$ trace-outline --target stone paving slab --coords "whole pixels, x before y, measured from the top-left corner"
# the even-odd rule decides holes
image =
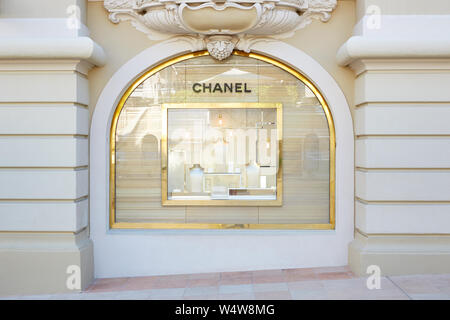
[[[422,275],[413,275],[381,277],[381,289],[367,289],[367,278],[355,276],[345,265],[344,267],[264,270],[239,272],[210,273],[161,276],[97,279],[85,292],[60,294],[4,297],[1,299],[78,300],[224,300],[301,300],[305,299],[362,300],[397,300],[414,299],[425,300],[429,299],[450,300],[450,274]]]

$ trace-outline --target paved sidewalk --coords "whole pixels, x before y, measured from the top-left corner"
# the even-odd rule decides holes
[[[450,300],[450,274],[432,275],[416,275],[381,277],[381,289],[369,290],[366,285],[367,278],[358,278],[346,267],[332,267],[328,268],[294,269],[236,272],[193,274],[162,276],[97,279],[92,286],[82,293],[26,296],[2,297],[6,299],[88,299],[102,300],[107,299],[196,300],[205,300],[216,299],[223,300],[234,299],[238,300],[319,299],[387,299],[392,300],[403,299],[443,299]]]

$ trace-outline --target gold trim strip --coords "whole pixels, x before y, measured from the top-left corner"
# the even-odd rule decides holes
[[[330,230],[335,229],[335,170],[336,146],[335,129],[331,111],[324,97],[309,79],[293,68],[281,62],[267,56],[255,53],[248,53],[236,50],[232,53],[235,55],[248,57],[263,61],[278,67],[294,76],[305,84],[315,95],[321,104],[327,119],[329,129],[330,141],[330,177],[329,204],[330,212],[328,224],[224,224],[210,224],[206,223],[202,224],[176,223],[128,223],[115,221],[115,147],[117,121],[128,98],[135,89],[144,81],[156,73],[169,66],[182,61],[198,57],[209,55],[208,51],[202,50],[172,58],[150,69],[137,78],[125,92],[119,101],[113,116],[110,132],[110,183],[109,188],[110,197],[109,201],[110,207],[109,224],[111,229],[293,229],[316,230]]]
[[[284,229],[289,230],[287,229],[322,230],[331,230],[336,227],[331,223],[327,224],[225,224],[203,223],[141,223],[121,222],[117,222],[112,225],[110,229],[256,229]]]

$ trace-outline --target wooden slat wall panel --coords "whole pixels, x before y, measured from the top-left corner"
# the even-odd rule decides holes
[[[238,224],[253,224],[258,223],[258,207],[215,207],[213,211],[208,207],[186,207],[186,216],[187,218],[186,222],[193,223],[215,223]]]

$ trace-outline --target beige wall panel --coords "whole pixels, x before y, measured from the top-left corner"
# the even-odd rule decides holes
[[[357,200],[355,205],[356,213],[356,227],[363,232],[367,234],[373,234],[390,233],[397,234],[401,233],[408,234],[443,234],[450,233],[450,204],[446,203],[417,203],[413,204],[401,203],[394,204],[390,203],[364,203]]]
[[[390,104],[369,104],[357,108],[355,112],[355,134],[358,135],[419,135],[433,135],[450,134],[450,127],[447,120],[450,119],[450,103],[446,104],[400,104],[388,103]]]
[[[0,105],[0,134],[10,135],[19,134],[43,134],[56,134],[87,135],[89,131],[89,113],[86,108],[69,104],[8,104],[4,105]]]
[[[45,201],[28,201],[24,202],[10,201],[0,202],[0,231],[55,231],[78,232],[87,226],[88,222],[88,199],[76,202],[64,201],[57,202]]]
[[[213,208],[209,207],[186,207],[186,223],[224,223],[237,224],[258,223],[258,207],[217,207]]]
[[[0,199],[76,199],[88,195],[88,169],[77,170],[67,169],[0,169],[0,176]]]
[[[104,7],[102,2],[88,2],[87,19],[87,26],[90,31],[90,37],[103,48],[107,55],[106,65],[101,68],[94,68],[89,73],[89,81],[91,100],[90,109],[91,115],[101,92],[106,84],[114,73],[125,63],[130,59],[145,49],[157,43],[147,38],[145,34],[136,30],[129,22],[114,24],[108,18],[108,14]],[[117,39],[120,39],[120,45],[118,45]]]
[[[51,137],[47,136],[40,136],[36,137],[30,136],[0,136],[0,167],[76,167],[88,165],[88,139],[83,137],[55,136]]]
[[[373,201],[379,200],[396,201],[450,201],[450,170],[360,170],[356,170],[355,174],[356,176],[356,196],[364,200]]]
[[[355,105],[371,102],[431,102],[450,101],[450,92],[447,87],[450,85],[450,72],[416,72],[412,71],[400,72],[374,72],[368,71],[356,77],[355,84]]]
[[[355,146],[355,163],[356,167],[373,168],[450,168],[450,137],[365,137],[357,140]]]
[[[36,72],[0,72],[0,102],[37,102],[41,101],[48,102],[74,102],[86,105],[89,103],[88,80],[83,76],[74,72],[44,72],[38,71]]]
[[[337,6],[333,12],[331,18],[326,24],[319,21],[314,21],[306,28],[298,30],[292,37],[282,40],[305,52],[319,62],[333,77],[337,82],[342,90],[350,106],[353,106],[354,94],[354,72],[349,68],[341,68],[336,62],[336,54],[341,46],[352,34],[356,19],[355,13],[356,1],[351,0],[349,1],[338,1]]]

